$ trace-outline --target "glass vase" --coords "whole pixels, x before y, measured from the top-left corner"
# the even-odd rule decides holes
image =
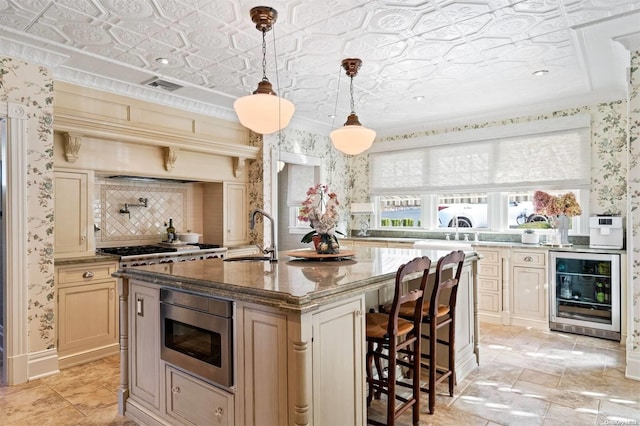
[[[570,245],[568,238],[568,233],[569,229],[570,219],[567,215],[562,214],[557,216],[558,222],[558,229],[560,237],[560,245]]]

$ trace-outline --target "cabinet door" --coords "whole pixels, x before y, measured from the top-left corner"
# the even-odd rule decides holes
[[[160,403],[160,369],[159,365],[160,355],[160,326],[159,303],[159,289],[132,283],[129,296],[129,311],[130,373],[129,381],[131,395],[148,404],[159,411]]]
[[[92,230],[91,213],[93,178],[93,172],[71,172],[55,171],[54,176],[54,210],[56,230],[54,237],[55,253],[57,257],[67,257],[93,254],[95,246]]]
[[[535,268],[519,266],[514,266],[512,277],[513,286],[512,299],[512,314],[523,317],[546,320],[545,299],[545,290],[546,274],[544,268]]]
[[[234,395],[216,388],[173,368],[166,366],[166,414],[171,418],[177,420],[179,424],[194,425],[211,425],[230,426],[234,425]],[[261,424],[284,424],[282,423],[269,423],[265,421]]]
[[[246,307],[242,310],[243,320],[243,343],[244,390],[244,409],[245,415],[244,424],[248,426],[255,425],[283,425],[288,424],[287,395],[287,376],[288,372],[287,353],[287,319],[285,315],[272,312],[267,312],[250,307]]]
[[[364,335],[364,296],[328,309],[313,316],[313,422],[317,425],[331,425],[348,424],[357,425],[366,423],[366,399],[364,395],[365,384],[364,363],[365,354]]]
[[[224,245],[234,245],[248,242],[248,227],[249,217],[247,193],[247,185],[243,183],[225,183],[224,192],[225,215],[224,220],[225,226]]]
[[[58,350],[60,358],[85,350],[89,350],[103,346],[118,344],[116,280],[112,279],[106,281],[60,288],[59,293]]]

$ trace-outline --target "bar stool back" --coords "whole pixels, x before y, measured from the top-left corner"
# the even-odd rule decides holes
[[[366,315],[366,330],[367,352],[366,360],[368,389],[367,402],[369,406],[375,394],[377,400],[384,392],[387,396],[386,424],[376,421],[368,415],[367,423],[377,425],[395,425],[395,419],[409,409],[413,409],[413,425],[419,425],[420,377],[420,330],[422,319],[425,290],[432,261],[427,257],[419,257],[399,267],[396,274],[394,296],[393,302],[388,313],[371,312]],[[410,384],[397,379],[397,365],[407,368],[412,371]],[[407,303],[413,303],[415,308],[409,319],[399,318],[400,307]],[[408,290],[407,280],[417,273],[421,273],[419,289]],[[398,394],[396,386],[411,388],[411,396],[407,397]],[[388,365],[386,379],[383,374],[382,360],[386,360]],[[376,365],[377,377],[373,376],[372,363]],[[396,407],[396,401],[402,402]]]
[[[440,258],[437,263],[434,287],[429,302],[424,304],[423,324],[428,325],[429,334],[422,333],[423,338],[429,340],[429,354],[422,354],[422,367],[428,369],[429,373],[428,388],[422,387],[421,390],[429,395],[428,405],[430,414],[434,413],[436,385],[448,378],[449,395],[453,396],[455,380],[455,316],[458,286],[460,279],[465,258],[464,251],[458,250]],[[446,368],[437,366],[437,344],[445,345],[448,349],[448,364]],[[438,330],[448,325],[448,339],[444,340],[437,337]],[[441,294],[445,289],[450,289],[449,296],[441,300]],[[445,274],[451,274],[450,278],[444,278]],[[448,272],[449,267],[453,268],[452,273]]]

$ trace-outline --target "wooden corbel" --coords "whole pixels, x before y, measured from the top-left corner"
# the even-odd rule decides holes
[[[241,176],[241,175],[244,171],[246,164],[247,157],[233,157],[233,168],[234,176],[237,177]]]
[[[174,169],[178,156],[178,151],[176,148],[170,147],[164,147],[164,154],[165,168],[167,171],[171,171]]]
[[[79,157],[79,153],[82,143],[82,134],[70,133],[65,133],[64,146],[64,152],[65,158],[67,162],[74,163]]]

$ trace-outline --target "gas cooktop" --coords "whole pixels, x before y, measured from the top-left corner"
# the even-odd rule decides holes
[[[153,245],[143,245],[139,246],[108,247],[98,249],[99,252],[119,256],[131,256],[152,254],[171,253],[179,251],[178,247],[168,247]],[[186,245],[195,250],[203,250],[219,248],[221,247],[218,245],[197,243],[199,244],[190,244]],[[184,246],[182,246],[182,250],[184,250]]]

